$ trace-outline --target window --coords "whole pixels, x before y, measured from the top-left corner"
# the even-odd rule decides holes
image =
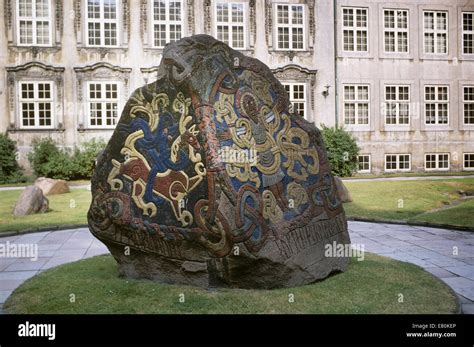
[[[463,89],[463,106],[464,120],[464,124],[473,124],[474,126],[474,86],[464,86]]]
[[[369,85],[344,85],[344,109],[343,113],[344,117],[344,124],[353,124],[360,125],[369,123]]]
[[[245,49],[246,45],[246,38],[244,17],[245,13],[245,3],[216,3],[216,29],[217,39],[224,42],[234,49]]]
[[[409,86],[403,85],[398,86],[385,86],[385,116],[386,124],[394,125],[403,124],[409,124],[410,92]]]
[[[305,34],[304,25],[305,25],[303,5],[279,5],[276,6],[276,15],[277,45],[277,49],[302,50],[304,49],[304,40]]]
[[[370,173],[371,170],[370,155],[359,155],[358,158],[358,172],[363,173]]]
[[[449,170],[449,153],[431,153],[425,155],[425,170]]]
[[[343,18],[342,22],[343,28],[343,50],[346,51],[368,52],[368,10],[364,8],[343,8],[342,11]]]
[[[52,128],[53,109],[52,105],[53,101],[53,86],[52,82],[21,82],[19,85],[19,109],[21,120],[20,118],[21,127],[45,127]]]
[[[474,12],[463,12],[462,15],[463,20],[462,25],[462,45],[464,54],[474,54]]]
[[[152,8],[152,22],[153,46],[161,48],[165,46],[167,43],[179,40],[182,36],[182,4],[181,0],[151,0]]]
[[[19,0],[17,9],[18,16],[17,17],[18,43],[20,45],[28,45],[47,46],[51,45],[52,40],[51,35],[52,35],[51,24],[51,7],[50,0]]]
[[[384,48],[385,52],[393,52],[404,53],[408,52],[408,10],[384,10]]]
[[[87,32],[87,42],[89,46],[118,46],[118,26],[119,20],[118,5],[118,0],[86,0],[87,4],[86,18]]]
[[[117,119],[118,97],[118,83],[112,82],[87,82],[87,103],[89,119],[89,127],[111,127],[115,126]]]
[[[448,86],[425,86],[425,124],[448,124],[449,114],[448,110],[449,106],[449,90]]]
[[[433,54],[447,54],[447,47],[448,43],[447,39],[448,31],[448,23],[447,12],[443,11],[424,11],[424,53]]]
[[[474,170],[474,153],[464,153],[464,161],[463,166],[464,170]]]
[[[293,106],[294,113],[299,115],[305,118],[306,112],[305,84],[293,83],[283,83],[284,86],[289,98],[290,102]]]
[[[411,169],[411,155],[409,154],[387,154],[389,155],[385,155],[385,171],[410,171]]]

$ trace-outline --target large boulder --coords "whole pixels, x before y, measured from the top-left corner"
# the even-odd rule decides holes
[[[134,278],[145,278],[170,283],[251,288],[268,288],[297,286],[325,278],[331,273],[345,270],[349,260],[347,253],[334,251],[351,248],[344,211],[335,186],[322,138],[316,126],[293,113],[285,89],[263,63],[240,53],[207,35],[197,35],[166,45],[156,81],[136,90],[127,102],[117,126],[105,150],[98,158],[92,181],[92,201],[88,216],[90,231],[106,245],[118,263],[122,275]]]
[[[35,182],[34,185],[38,187],[42,190],[44,195],[47,195],[62,194],[70,192],[70,190],[67,181],[59,179],[55,179],[43,177],[39,177]]]
[[[342,203],[346,203],[354,201],[353,200],[349,191],[345,185],[340,177],[334,176],[334,182],[335,182],[338,193],[339,198]]]
[[[13,216],[22,216],[39,213],[44,213],[48,211],[49,206],[49,202],[47,198],[43,194],[42,190],[37,187],[32,185],[25,188],[21,194],[15,205],[13,212]]]

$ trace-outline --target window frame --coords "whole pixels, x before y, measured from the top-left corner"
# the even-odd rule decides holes
[[[462,107],[462,124],[466,126],[473,126],[474,124],[474,100],[466,100],[465,95],[465,89],[469,88],[473,88],[473,94],[474,96],[474,84],[471,85],[467,84],[461,86],[462,90],[462,101],[461,99]],[[467,104],[472,105],[473,109],[473,115],[471,124],[466,122],[465,113],[465,108]]]
[[[365,7],[341,6],[341,20],[342,48],[342,52],[347,53],[359,53],[357,54],[369,53],[370,49],[369,42],[370,44],[369,31],[369,9],[370,8]],[[366,50],[357,50],[357,36],[356,34],[358,30],[366,32]],[[364,10],[366,13],[366,25],[364,30],[363,27],[358,27],[355,25],[356,21],[356,10]],[[344,44],[345,40],[344,31],[349,29],[353,35],[353,50],[346,50]],[[344,10],[352,10],[352,18],[353,26],[344,26]]]
[[[46,47],[53,47],[53,33],[54,25],[53,21],[52,0],[48,0],[48,16],[41,20],[36,15],[36,0],[32,4],[32,17],[20,17],[20,1],[16,0],[16,7],[16,43],[18,46],[25,47],[31,46]],[[49,37],[48,35],[49,43],[47,44],[37,44],[37,21],[48,22],[49,32]],[[21,35],[20,22],[23,21],[32,21],[32,43],[21,43]]]
[[[411,125],[411,106],[410,108],[411,100],[411,85],[407,84],[385,84],[383,89],[384,95],[383,94],[384,102],[384,118],[385,126],[400,126],[407,127]],[[396,104],[396,113],[395,115],[396,119],[396,123],[387,123],[387,111],[388,109],[387,104]],[[408,123],[400,123],[400,104],[407,103],[408,105]],[[396,100],[387,100],[387,89],[392,87],[396,87]],[[408,87],[408,100],[400,100],[400,87]]]
[[[451,121],[450,116],[450,84],[424,84],[423,89],[424,116],[424,127],[445,126],[449,126]],[[427,123],[427,104],[435,104],[435,123]],[[439,104],[447,104],[447,123],[439,123]],[[435,87],[435,94],[436,100],[426,100],[426,89],[429,87]],[[439,87],[447,87],[447,100],[439,100]]]
[[[226,2],[221,0],[214,3],[214,36],[217,40],[218,34],[218,26],[227,26],[229,30],[228,33],[229,37],[229,41],[228,45],[232,48],[236,50],[248,50],[248,27],[247,12],[248,10],[246,2],[238,1]],[[243,47],[234,47],[232,39],[232,26],[243,26]],[[232,16],[231,11],[232,5],[243,5],[243,22],[232,22]],[[217,8],[218,4],[221,5],[226,5],[228,8],[228,16],[229,20],[226,22],[218,22]]]
[[[290,92],[288,96],[289,98],[290,104],[293,105],[293,109],[295,112],[294,107],[294,103],[304,103],[303,116],[302,118],[308,120],[308,102],[307,93],[308,87],[307,89],[307,84],[302,82],[282,82],[283,87],[289,86],[290,88]],[[294,86],[303,86],[303,92],[304,98],[302,101],[299,99],[294,99],[293,95],[294,91]]]
[[[83,0],[84,6],[84,39],[85,47],[92,48],[117,48],[121,46],[121,37],[122,39],[121,30],[122,30],[121,25],[122,21],[121,17],[122,15],[121,8],[122,4],[122,0],[116,0],[116,5],[117,13],[115,19],[104,19],[104,4],[102,0],[100,3],[100,18],[97,19],[93,18],[89,18],[88,5],[88,0]],[[105,45],[105,23],[116,23],[116,45]],[[90,44],[89,41],[90,38],[88,24],[91,23],[100,23],[100,44]]]
[[[85,106],[86,112],[85,114],[87,118],[86,123],[88,129],[114,129],[118,123],[120,116],[120,112],[121,106],[120,102],[121,98],[121,82],[116,80],[87,80],[84,85],[85,91]],[[101,116],[102,125],[91,125],[91,102],[99,103],[102,105],[108,102],[112,102],[116,101],[116,113],[115,124],[111,125],[106,125],[107,121],[106,110],[101,108],[102,112],[105,112]],[[106,99],[104,96],[100,99],[90,99],[90,84],[101,84],[101,92],[105,92],[105,84],[115,84],[117,87],[117,96],[116,100],[110,99]]]
[[[460,25],[461,29],[461,36],[460,34],[461,40],[461,54],[467,56],[474,56],[474,11],[461,11],[461,21]],[[464,42],[464,36],[465,34],[472,35],[472,39],[473,49],[472,47],[473,52],[471,53],[466,53],[464,50],[465,47]],[[472,17],[472,30],[464,30],[464,14],[470,14]]]
[[[386,153],[384,156],[384,172],[407,172],[411,171],[412,167],[412,157],[410,153]],[[394,169],[387,169],[387,157],[389,156],[396,156],[396,168]],[[405,168],[401,169],[400,166],[400,157],[403,156],[408,156],[408,168]]]
[[[425,153],[424,158],[424,170],[427,171],[448,171],[450,170],[451,162],[450,164],[451,158],[450,153],[446,152],[441,152],[443,153]],[[435,160],[436,166],[435,168],[427,168],[427,158],[425,158],[429,155],[435,155],[436,157],[436,162]],[[448,156],[447,160],[447,164],[448,164],[447,168],[439,168],[440,159],[439,159],[441,155],[446,155]]]
[[[382,38],[383,52],[387,54],[397,54],[410,55],[410,9],[394,8],[383,8],[383,14],[382,18],[383,22],[383,36]],[[395,41],[395,51],[389,51],[386,49],[385,36],[386,32],[393,32]],[[395,17],[395,28],[385,28],[385,16],[387,11],[395,11],[394,19]],[[407,33],[407,51],[400,51],[398,43],[398,37],[401,32]],[[397,27],[398,20],[397,17],[397,11],[405,12],[407,20],[407,29]]]
[[[474,152],[466,152],[464,153],[463,154],[463,171],[474,171]],[[472,167],[466,167],[466,156],[467,156],[469,155],[473,156],[473,159],[468,161],[472,161],[473,165]]]
[[[17,100],[18,117],[17,117],[20,130],[21,129],[54,129],[56,116],[55,111],[56,90],[54,80],[22,80],[18,82],[17,88],[18,96]],[[50,110],[51,114],[51,125],[39,125],[39,108],[38,104],[43,101],[40,100],[45,100],[42,102],[49,102],[51,106]],[[35,125],[32,126],[28,125],[23,125],[22,104],[23,102],[34,103],[34,121]],[[34,90],[33,88],[34,95],[33,99],[22,99],[22,84],[34,84]],[[50,88],[50,94],[51,94],[49,99],[41,99],[38,97],[39,91],[38,84],[49,84]]]
[[[275,49],[277,51],[307,51],[307,34],[307,22],[306,5],[301,3],[274,3],[273,6],[274,29]],[[289,40],[288,42],[289,48],[280,48],[280,43],[278,39],[278,27],[289,28]],[[293,44],[292,31],[295,28],[302,28],[302,40],[303,48],[292,48]],[[289,20],[289,24],[278,24],[278,6],[284,6],[288,7]],[[295,24],[291,23],[293,16],[293,10],[290,8],[293,6],[298,6],[302,8],[302,16],[303,24]]]
[[[449,11],[445,10],[432,10],[426,9],[422,11],[422,23],[423,29],[422,33],[423,37],[422,42],[423,45],[422,50],[423,54],[430,56],[437,55],[448,55],[449,53]],[[438,13],[446,13],[446,30],[440,30],[436,28],[436,21]],[[442,35],[444,32],[446,39],[446,52],[440,53],[437,50],[438,46],[437,35],[441,33]],[[425,29],[425,13],[434,13],[434,29]],[[433,52],[426,52],[426,33],[433,33]]]
[[[343,83],[342,86],[342,108],[343,124],[346,126],[357,127],[366,126],[370,126],[370,119],[371,111],[370,113],[371,90],[370,91],[371,85],[367,83]],[[355,123],[346,123],[346,103],[351,103],[355,104],[354,111]],[[367,103],[367,123],[359,123],[359,118],[358,114],[359,104],[364,104]],[[346,100],[345,89],[347,87],[355,87],[355,99],[351,100]],[[358,99],[358,87],[367,87],[367,99]]]
[[[358,168],[357,172],[360,173],[371,173],[371,154],[359,154],[357,157]],[[359,158],[361,157],[367,157],[368,159],[367,163],[368,165],[368,169],[362,169],[364,170],[359,169],[359,163],[360,165]]]
[[[181,25],[181,38],[185,37],[184,32],[184,16],[185,12],[184,7],[184,0],[163,0],[166,2],[166,10],[165,14],[166,18],[164,22],[158,20],[158,21],[154,19],[154,0],[148,0],[149,4],[149,18],[150,46],[156,49],[163,49],[165,46],[159,46],[155,45],[155,33],[154,28],[155,24],[161,25],[165,25],[166,29],[165,31],[166,35],[166,41],[165,45],[170,42],[170,25]],[[170,1],[174,1],[175,2],[179,1],[181,5],[180,21],[172,21],[169,19],[170,9],[169,5]]]

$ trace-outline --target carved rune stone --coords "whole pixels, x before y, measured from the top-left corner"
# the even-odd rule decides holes
[[[134,278],[146,278],[168,283],[249,288],[273,288],[303,285],[327,277],[330,273],[346,270],[349,260],[345,253],[335,251],[350,245],[346,220],[320,133],[315,126],[292,112],[286,91],[263,63],[240,53],[207,35],[197,35],[166,45],[156,81],[137,89],[129,99],[111,139],[98,159],[92,182],[93,199],[88,215],[90,231],[107,246],[118,263],[122,275]]]

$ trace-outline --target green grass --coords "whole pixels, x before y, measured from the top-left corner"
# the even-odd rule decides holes
[[[440,211],[427,213],[432,210],[448,205],[461,198],[456,190],[474,191],[474,178],[466,178],[464,179],[430,180],[416,181],[364,181],[344,182],[353,197],[353,202],[344,205],[345,210],[348,217],[354,217],[384,220],[429,222],[448,225],[474,227],[474,204],[470,201],[466,201],[455,207]]]
[[[474,198],[449,209],[444,210],[431,213],[423,214],[415,217],[411,219],[411,221],[431,223],[434,224],[447,224],[459,226],[470,227],[474,227]]]
[[[437,314],[457,312],[457,301],[453,292],[442,282],[416,265],[397,261],[367,253],[364,261],[353,260],[345,273],[334,275],[323,281],[301,287],[273,290],[258,290],[224,289],[209,290],[193,287],[161,284],[146,280],[123,279],[118,277],[116,264],[112,256],[100,256],[65,265],[48,270],[30,279],[16,289],[4,306],[7,313],[35,314],[58,313],[78,314],[83,313],[165,313],[209,313],[240,314],[263,313],[336,313],[344,314],[401,313],[430,313]],[[289,303],[289,294],[294,294],[294,303]],[[179,303],[180,294],[184,294],[185,302]],[[70,302],[71,294],[75,295],[75,302]],[[404,302],[398,302],[402,294]]]
[[[50,212],[42,214],[38,214],[19,217],[13,217],[12,212],[16,202],[22,191],[20,190],[0,191],[0,232],[11,231],[18,231],[57,226],[69,225],[86,224],[87,220],[86,216],[91,200],[91,192],[85,189],[73,189],[70,193],[48,196]]]
[[[369,219],[431,223],[474,228],[474,202],[470,199],[454,207],[440,211],[432,211],[441,207],[447,207],[460,198],[457,190],[474,191],[474,178],[410,181],[359,181],[345,182],[353,198],[353,202],[344,205],[348,217],[367,218]],[[87,224],[86,215],[91,199],[91,192],[85,189],[75,189],[67,194],[49,196],[51,211],[47,213],[16,218],[12,216],[13,207],[21,192],[20,190],[8,191],[0,191],[0,232],[9,231],[17,231],[47,227],[77,224]],[[86,184],[88,181],[80,181],[76,184]],[[71,201],[75,202],[75,207],[71,208]]]

